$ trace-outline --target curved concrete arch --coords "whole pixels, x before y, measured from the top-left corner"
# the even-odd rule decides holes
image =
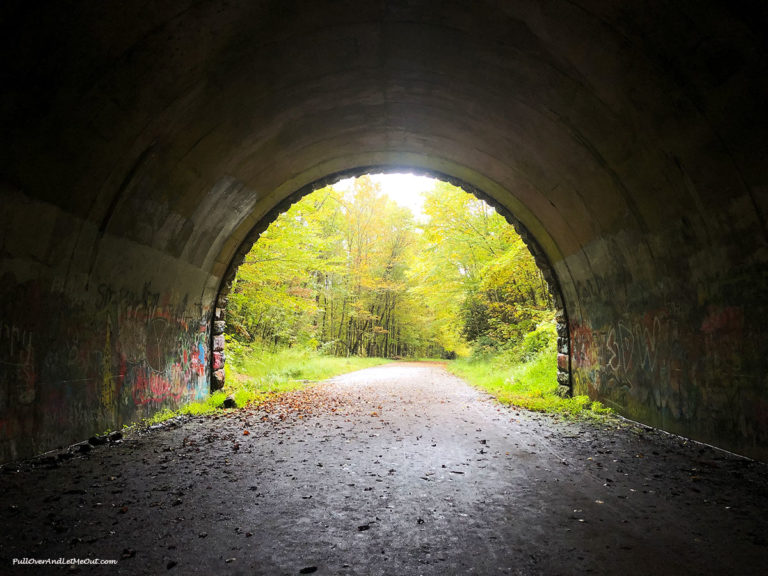
[[[232,257],[218,287],[212,318],[210,347],[213,357],[211,369],[211,389],[216,390],[224,387],[225,344],[223,334],[225,330],[227,300],[237,271],[260,236],[279,215],[307,194],[336,183],[342,179],[370,174],[407,172],[426,176],[452,184],[470,193],[492,205],[520,235],[532,255],[546,282],[556,311],[558,338],[558,368],[557,379],[561,394],[566,395],[571,393],[569,350],[568,317],[558,278],[541,243],[510,210],[508,206],[497,200],[504,195],[498,193],[494,196],[487,194],[476,186],[448,174],[440,173],[425,167],[429,162],[425,159],[419,167],[398,165],[394,166],[366,166],[353,168],[332,174],[303,187],[282,200],[260,219],[245,237]],[[546,241],[551,242],[551,238],[545,235]]]
[[[211,368],[210,323],[218,287],[239,247],[256,224],[293,193],[330,175],[363,166],[414,166],[451,176],[483,191],[518,218],[539,244],[560,281],[569,323],[569,354],[574,390],[602,400],[633,418],[760,458],[768,457],[767,307],[768,222],[768,145],[766,7],[761,1],[681,3],[620,1],[408,1],[174,0],[153,4],[131,0],[119,3],[5,3],[2,8],[0,43],[4,60],[0,112],[4,131],[0,166],[0,460],[29,455],[207,393]]]

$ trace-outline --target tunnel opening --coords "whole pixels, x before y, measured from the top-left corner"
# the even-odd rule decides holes
[[[388,198],[396,186],[385,184],[395,176],[419,178],[432,184],[422,184],[423,189],[431,189],[432,201],[440,203],[443,196],[453,194],[462,201],[470,203],[453,210],[480,210],[485,212],[484,221],[489,218],[498,223],[503,221],[500,230],[518,243],[514,251],[528,266],[540,283],[546,304],[538,303],[539,321],[532,317],[524,320],[519,316],[515,325],[521,333],[514,336],[507,330],[505,342],[497,341],[504,330],[493,332],[496,340],[487,336],[491,331],[488,324],[489,307],[504,308],[503,297],[499,296],[499,281],[502,289],[517,283],[509,277],[498,279],[493,303],[482,298],[490,289],[480,290],[478,281],[472,294],[466,292],[459,297],[463,324],[453,336],[452,344],[436,343],[418,349],[398,340],[393,309],[388,311],[389,301],[386,293],[384,306],[371,305],[369,310],[361,312],[369,317],[366,323],[371,335],[348,342],[341,336],[347,302],[345,295],[338,326],[326,329],[326,322],[333,324],[334,305],[318,287],[313,294],[305,285],[292,287],[295,293],[304,291],[303,297],[315,300],[316,306],[311,344],[315,349],[338,356],[379,357],[402,359],[418,356],[440,357],[447,359],[471,355],[475,358],[479,350],[484,349],[486,354],[501,344],[515,344],[516,351],[527,345],[528,354],[532,355],[547,346],[543,342],[550,339],[552,381],[556,395],[567,398],[572,395],[567,315],[558,280],[551,265],[537,241],[507,208],[477,188],[457,178],[430,170],[399,166],[362,167],[332,174],[296,191],[276,206],[254,226],[233,257],[221,282],[212,313],[210,348],[211,352],[210,391],[216,394],[226,387],[230,393],[233,389],[228,381],[234,378],[230,352],[234,350],[241,362],[243,358],[242,342],[259,339],[263,350],[263,338],[269,330],[266,319],[258,329],[262,334],[258,339],[247,332],[240,315],[234,318],[231,298],[236,298],[240,311],[245,296],[232,290],[238,286],[238,272],[251,265],[251,274],[259,274],[258,268],[253,268],[255,259],[265,263],[275,258],[266,247],[256,256],[259,240],[270,236],[269,232],[292,211],[296,212],[297,202],[311,197],[318,198],[315,206],[324,205],[330,194],[354,194],[359,182],[365,179],[373,195],[362,200],[372,203],[382,194],[384,201],[403,208],[403,200]],[[440,215],[416,216],[412,208],[406,208],[410,224],[423,235]],[[299,228],[282,237],[302,235],[301,226],[308,226],[305,213],[293,213],[294,223],[299,222]],[[440,293],[444,304],[452,295],[434,282],[429,290]],[[290,348],[300,335],[294,332],[281,342]],[[497,311],[496,317],[489,320],[496,325],[510,320],[501,320],[504,314]],[[481,274],[493,275],[494,266],[485,266]],[[280,337],[271,331],[274,349],[280,342]],[[455,262],[459,269],[459,277],[468,272]],[[375,213],[374,206],[367,206],[370,215]],[[307,346],[308,336],[304,334],[303,345]],[[391,271],[394,266],[390,260],[387,271]],[[485,332],[476,325],[485,323]],[[495,268],[510,266],[508,262]],[[316,195],[326,193],[322,200]],[[352,312],[348,322],[352,326]],[[516,288],[521,298],[522,289]],[[292,298],[284,292],[285,299]],[[350,309],[356,304],[350,301]],[[268,238],[261,243],[273,241]],[[536,289],[529,288],[532,295]],[[338,330],[338,338],[333,336]]]

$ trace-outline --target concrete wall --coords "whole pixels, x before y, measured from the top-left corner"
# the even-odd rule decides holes
[[[211,370],[211,317],[221,281],[242,242],[274,207],[297,191],[334,174],[367,166],[405,166],[447,174],[482,190],[517,217],[545,253],[562,288],[571,336],[569,349],[574,389],[604,400],[628,416],[759,458],[768,458],[768,311],[768,190],[766,9],[763,2],[617,2],[229,1],[4,3],[3,5],[0,190],[0,461],[26,456],[205,394]]]

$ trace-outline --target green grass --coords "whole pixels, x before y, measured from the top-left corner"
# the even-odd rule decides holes
[[[586,396],[579,396],[564,398],[557,395],[557,376],[556,355],[550,350],[544,350],[526,361],[513,362],[504,356],[482,359],[461,359],[450,362],[447,367],[449,371],[464,379],[474,386],[488,392],[503,404],[513,405],[533,411],[560,414],[566,416],[601,420],[612,412],[601,403],[592,401]]]
[[[312,351],[291,349],[279,351],[275,353],[250,351],[234,345],[229,347],[234,353],[228,363],[225,389],[214,393],[204,401],[191,403],[176,410],[164,409],[141,423],[145,426],[156,424],[180,415],[204,415],[219,412],[225,399],[231,395],[238,406],[257,405],[279,394],[305,387],[309,383],[326,379],[334,376],[385,363],[390,360],[378,358],[341,358],[321,355]],[[563,398],[557,395],[557,372],[555,351],[550,346],[522,360],[515,360],[516,356],[503,355],[445,361],[448,370],[466,380],[472,385],[488,392],[500,402],[530,410],[586,419],[604,420],[612,411],[586,396]],[[437,359],[421,359],[432,362]]]
[[[347,358],[322,355],[312,351],[297,349],[288,349],[273,353],[263,352],[245,353],[239,358],[235,356],[231,363],[231,370],[235,372],[235,380],[252,380],[257,382],[260,389],[268,389],[272,391],[279,391],[297,381],[318,381],[349,372],[386,363],[388,359],[351,357]]]
[[[320,381],[342,374],[390,362],[384,358],[337,357],[321,355],[310,350],[288,349],[273,353],[246,353],[235,359],[227,376],[225,390],[228,394],[232,394],[239,407],[259,400],[266,395],[273,395],[301,388],[308,382]]]
[[[199,416],[213,413],[220,409],[227,395],[224,391],[217,391],[208,397],[205,401],[189,403],[175,410],[166,408],[143,420],[140,425],[143,426],[148,426],[160,423],[175,417],[183,415]]]
[[[226,398],[231,395],[238,407],[261,403],[279,394],[305,387],[309,383],[327,379],[338,375],[390,362],[382,358],[360,358],[356,357],[344,358],[320,355],[312,351],[291,349],[275,352],[255,352],[235,344],[227,348],[232,350],[232,358],[226,365],[226,383],[224,389],[213,393],[205,401],[189,403],[176,410],[165,409],[142,421],[141,426],[157,424],[181,415],[200,416],[220,411]]]

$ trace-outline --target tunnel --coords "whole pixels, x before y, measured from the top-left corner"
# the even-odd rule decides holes
[[[240,257],[278,212],[304,193],[348,175],[375,170],[436,174],[484,196],[514,222],[560,295],[560,385],[600,401],[631,419],[763,461],[768,458],[768,169],[768,57],[766,5],[762,2],[554,1],[414,1],[169,0],[155,3],[128,2],[5,2],[2,8],[2,145],[0,185],[0,462],[33,456],[209,394],[223,363],[221,325],[228,283]]]

